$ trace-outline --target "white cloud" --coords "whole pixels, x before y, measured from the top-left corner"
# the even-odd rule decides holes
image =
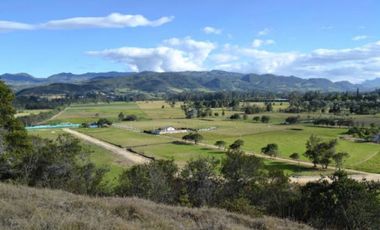
[[[59,20],[52,20],[44,23],[36,24],[29,24],[17,22],[7,21],[0,21],[0,31],[25,30],[50,29],[69,29],[92,28],[124,28],[128,27],[149,26],[155,27],[160,26],[173,20],[175,17],[162,17],[156,20],[150,20],[141,15],[126,15],[118,13],[113,13],[109,15],[104,17],[78,17],[70,18]]]
[[[203,28],[203,32],[207,34],[221,34],[222,32],[222,30],[220,29],[209,26],[207,26]]]
[[[269,34],[270,33],[270,29],[268,28],[264,28],[264,29],[258,32],[257,35],[260,36],[264,36]]]
[[[364,40],[368,38],[368,36],[366,35],[359,35],[355,36],[351,39],[354,41]]]
[[[143,71],[147,70],[160,72],[171,71],[200,70],[204,69],[203,65],[205,60],[207,59],[211,51],[217,47],[213,43],[204,41],[197,41],[188,37],[183,39],[173,38],[163,41],[160,45],[154,48],[125,47],[113,49],[108,49],[100,51],[90,51],[86,53],[90,55],[102,57],[125,64],[133,71]]]
[[[0,21],[0,31],[20,30],[30,30],[34,29],[34,27],[28,24],[15,22],[9,21]]]
[[[215,62],[218,63],[225,63],[235,61],[236,61],[240,58],[237,56],[236,56],[228,54],[217,54],[210,56],[210,59]]]
[[[363,80],[380,76],[380,41],[355,48],[343,49],[317,49],[309,53],[291,52],[270,52],[268,51],[229,45],[224,46],[222,53],[213,55],[219,55],[221,54],[239,56],[239,60],[220,64],[216,63],[216,68],[233,71],[242,72],[265,73],[270,73],[284,75],[293,75],[305,78],[327,78],[333,80],[348,80],[354,82],[359,82]]]
[[[275,44],[275,41],[273,40],[268,40],[254,39],[254,41],[252,43],[252,47],[257,48],[262,47],[260,46],[271,45]]]

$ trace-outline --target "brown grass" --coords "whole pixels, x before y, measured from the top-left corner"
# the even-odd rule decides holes
[[[256,218],[250,218],[246,216],[230,213],[222,210],[209,208],[194,209],[156,204],[152,202],[135,198],[93,198],[85,196],[81,196],[61,191],[42,189],[36,189],[27,187],[4,184],[0,183],[0,229],[68,229],[72,230],[77,229],[311,229],[304,225],[285,220],[270,217]]]

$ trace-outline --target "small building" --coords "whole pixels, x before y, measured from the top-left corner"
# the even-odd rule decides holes
[[[159,128],[150,132],[153,134],[159,135],[162,134],[168,134],[181,133],[185,133],[189,131],[186,129],[177,129],[173,127],[169,126],[170,127]]]

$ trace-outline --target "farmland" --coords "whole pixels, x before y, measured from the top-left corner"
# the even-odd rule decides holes
[[[243,150],[249,152],[260,153],[261,148],[270,143],[276,143],[279,147],[279,157],[289,159],[289,155],[295,152],[299,153],[302,161],[309,161],[303,154],[305,150],[305,144],[312,133],[326,140],[338,139],[337,151],[347,152],[351,155],[344,164],[347,168],[376,173],[380,173],[380,146],[372,143],[358,143],[338,138],[348,130],[344,128],[318,127],[307,124],[285,125],[281,124],[290,114],[278,112],[279,108],[283,109],[288,104],[281,104],[277,103],[274,107],[274,112],[267,112],[248,116],[247,119],[233,120],[227,118],[232,114],[242,112],[238,111],[232,111],[225,109],[225,116],[214,116],[203,119],[185,119],[179,103],[171,106],[163,101],[143,101],[141,102],[129,102],[94,104],[76,104],[68,108],[51,122],[69,122],[78,123],[95,121],[99,118],[108,118],[114,122],[113,127],[101,129],[78,129],[78,131],[113,144],[132,149],[137,152],[158,159],[174,159],[179,165],[183,165],[186,161],[200,157],[214,157],[221,160],[224,155],[222,151],[205,146],[177,143],[184,134],[152,135],[143,133],[144,130],[150,130],[170,126],[177,128],[187,128],[198,129],[214,127],[214,130],[200,132],[203,137],[202,143],[212,145],[218,140],[222,140],[229,144],[238,139],[242,139],[244,143]],[[267,167],[274,167],[282,169],[291,174],[320,174],[321,170],[314,170],[296,165],[266,160]],[[138,117],[138,121],[125,122],[119,122],[117,117],[120,112]],[[371,122],[378,119],[376,115],[354,116],[355,122]],[[252,122],[253,116],[261,116],[266,114],[272,118],[269,123]],[[328,116],[319,114],[300,114],[301,117],[322,116]],[[222,114],[222,109],[213,109],[214,113]]]

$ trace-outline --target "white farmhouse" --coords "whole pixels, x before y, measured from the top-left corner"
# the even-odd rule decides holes
[[[173,127],[169,126],[169,127],[160,128],[152,131],[152,133],[157,135],[164,134],[183,133],[185,133],[189,131],[186,129],[177,129]]]

